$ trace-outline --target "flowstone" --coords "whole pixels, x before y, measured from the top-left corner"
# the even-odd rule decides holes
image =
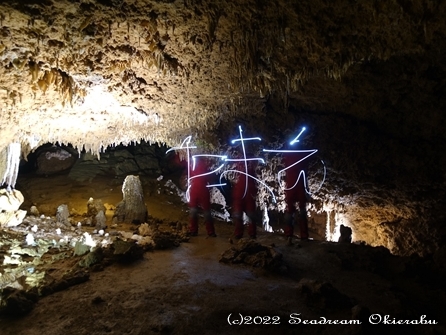
[[[0,227],[13,227],[17,226],[21,224],[27,212],[19,209],[20,205],[24,202],[24,198],[21,192],[17,190],[13,190],[9,191],[6,189],[0,189]]]

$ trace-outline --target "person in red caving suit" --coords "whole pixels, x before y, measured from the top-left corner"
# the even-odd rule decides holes
[[[291,244],[291,239],[294,235],[294,221],[297,219],[297,222],[300,228],[300,238],[303,240],[308,240],[309,236],[308,229],[308,222],[306,206],[308,198],[308,194],[306,190],[306,177],[308,169],[308,165],[309,159],[304,157],[308,156],[308,152],[283,152],[283,159],[286,170],[285,173],[285,182],[286,186],[285,193],[285,201],[286,205],[285,214],[285,234]],[[290,145],[288,150],[297,150],[294,145]],[[297,218],[295,216],[297,213],[296,202],[299,209]],[[293,166],[297,162],[303,158],[301,162]]]
[[[189,225],[189,231],[190,235],[195,236],[198,234],[198,208],[201,207],[204,213],[205,226],[208,236],[212,237],[216,237],[215,230],[211,213],[210,193],[207,186],[209,183],[211,176],[209,173],[207,158],[203,157],[192,157],[189,180],[189,206],[190,210]]]
[[[232,200],[232,216],[235,227],[234,235],[237,240],[243,237],[244,231],[243,212],[249,217],[248,232],[249,237],[255,239],[257,234],[256,229],[257,220],[255,215],[256,209],[257,183],[256,180],[246,175],[247,174],[255,177],[257,172],[255,172],[258,162],[256,161],[250,161],[246,162],[247,166],[247,170],[246,172],[245,162],[237,162],[236,169],[241,172],[236,174],[236,180],[233,187]]]

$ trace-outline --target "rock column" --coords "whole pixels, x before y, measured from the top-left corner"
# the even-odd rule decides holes
[[[114,217],[114,221],[121,222],[126,222],[140,224],[145,222],[147,218],[147,208],[145,204],[142,186],[140,181],[139,176],[130,175],[125,178],[122,186],[123,200],[117,206],[116,211]]]

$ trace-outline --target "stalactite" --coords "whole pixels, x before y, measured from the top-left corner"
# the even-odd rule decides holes
[[[0,185],[6,185],[10,188],[14,188],[15,186],[18,174],[20,161],[21,147],[20,143],[10,143],[0,154],[0,176],[2,176]]]

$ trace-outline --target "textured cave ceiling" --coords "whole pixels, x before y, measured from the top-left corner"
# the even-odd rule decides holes
[[[135,0],[80,0],[76,1],[36,0],[7,1],[0,2],[0,150],[13,142],[20,142],[24,153],[46,142],[70,144],[96,153],[109,145],[143,140],[175,145],[190,133],[214,149],[241,123],[251,132],[257,131],[271,143],[301,124],[308,123],[313,131],[311,143],[319,148],[331,175],[321,192],[325,203],[348,205],[358,213],[351,219],[384,234],[389,225],[376,228],[378,223],[388,220],[391,224],[407,220],[413,225],[431,220],[441,206],[432,204],[432,199],[444,194],[446,158],[442,151],[446,142],[446,65],[444,53],[446,49],[446,1],[414,0],[363,1],[353,0],[256,0],[228,1],[190,0],[163,1]],[[376,183],[388,184],[387,192],[375,189]],[[425,189],[433,184],[435,190],[429,193]],[[359,195],[352,201],[351,194]]]
[[[372,122],[385,131],[392,132],[397,127],[400,134],[444,138],[444,120],[441,116],[445,106],[444,58],[446,26],[445,18],[446,5],[444,1],[354,1],[350,0],[324,1],[171,1],[119,0],[27,1],[3,1],[0,5],[0,54],[1,148],[13,141],[37,144],[57,141],[90,148],[94,151],[113,143],[147,140],[172,144],[187,134],[212,132],[224,122],[230,123],[238,119],[266,118],[266,104],[273,106],[275,117],[267,116],[283,128],[283,117],[290,108],[339,113]]]

